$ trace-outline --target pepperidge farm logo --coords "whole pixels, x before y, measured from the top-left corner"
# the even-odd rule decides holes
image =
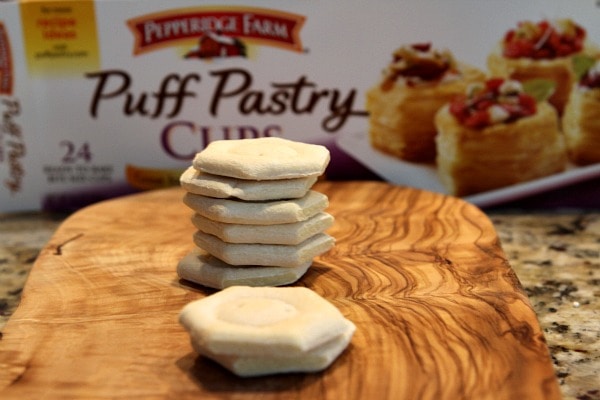
[[[239,7],[226,7],[214,8],[207,8],[174,10],[145,15],[128,20],[127,24],[135,38],[133,54],[137,55],[171,46],[188,46],[183,57],[205,59],[227,57],[246,57],[248,43],[266,46],[273,46],[292,51],[303,52],[300,33],[305,20],[305,16],[269,9]]]

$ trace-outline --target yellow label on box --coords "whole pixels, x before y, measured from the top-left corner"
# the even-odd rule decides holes
[[[99,68],[100,63],[94,4],[93,0],[79,1],[33,1],[21,0],[20,6],[22,25],[28,69],[30,74],[36,76],[60,75],[62,76],[76,74],[87,70]]]

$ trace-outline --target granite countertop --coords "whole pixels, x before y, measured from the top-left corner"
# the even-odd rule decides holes
[[[499,209],[486,211],[496,229],[507,257],[529,296],[545,335],[564,399],[600,400],[600,211],[565,210],[540,212],[508,210]],[[39,213],[25,214],[0,214],[0,333],[18,304],[25,281],[40,249],[44,246],[65,216]]]

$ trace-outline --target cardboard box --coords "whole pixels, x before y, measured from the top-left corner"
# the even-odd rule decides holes
[[[570,18],[586,29],[589,41],[600,43],[600,7],[595,0],[568,2],[558,0],[485,2],[472,0],[440,1],[297,1],[213,2],[197,0],[83,1],[4,1],[0,5],[0,212],[28,210],[70,210],[119,194],[177,184],[180,172],[190,164],[192,156],[213,140],[276,136],[329,146],[333,158],[327,173],[331,179],[383,178],[393,183],[446,193],[433,163],[411,163],[376,150],[369,144],[369,114],[365,107],[366,92],[379,82],[397,47],[414,43],[431,43],[434,47],[450,50],[456,59],[487,72],[487,57],[507,31],[523,20]],[[548,178],[464,197],[481,206],[496,204],[599,177],[600,164],[582,167],[573,166]]]

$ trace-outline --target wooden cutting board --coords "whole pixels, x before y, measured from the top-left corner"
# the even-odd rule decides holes
[[[21,305],[5,327],[0,345],[0,399],[66,399],[75,398],[150,399],[223,398],[246,399],[485,399],[551,399],[560,397],[548,350],[535,315],[500,246],[492,224],[479,209],[455,198],[376,182],[319,182],[314,188],[330,196],[329,211],[337,220],[328,232],[337,239],[336,247],[318,259],[298,283],[314,290],[338,307],[358,327],[351,344],[329,369],[316,374],[292,374],[258,378],[239,378],[192,351],[187,334],[177,322],[178,311],[187,303],[215,292],[177,280],[175,265],[193,246],[190,212],[181,201],[183,193],[179,188],[144,193],[100,203],[79,211],[66,220],[40,254],[24,290]]]

